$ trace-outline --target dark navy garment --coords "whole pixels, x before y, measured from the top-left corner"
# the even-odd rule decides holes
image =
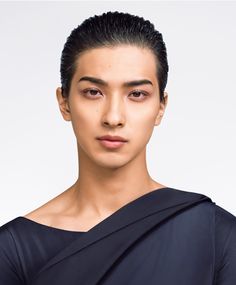
[[[0,227],[0,285],[19,285],[23,284],[40,285],[131,285],[236,285],[236,217],[229,212],[217,205],[208,197],[202,194],[166,187],[154,190],[126,204],[107,218],[86,232],[80,232],[64,230],[44,225],[20,216],[8,222]]]

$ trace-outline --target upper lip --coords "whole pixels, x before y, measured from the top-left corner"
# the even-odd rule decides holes
[[[118,141],[122,141],[126,142],[128,141],[124,138],[120,136],[114,136],[106,135],[104,136],[98,137],[99,140],[103,140]]]

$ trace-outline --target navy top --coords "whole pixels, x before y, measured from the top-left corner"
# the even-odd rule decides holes
[[[150,192],[127,204],[87,232],[83,232],[64,230],[41,224],[21,216],[10,221],[0,227],[0,285],[47,284],[76,284],[84,285],[101,284],[111,285],[118,284],[140,285],[149,284],[171,285],[176,284],[187,285],[191,284],[202,285],[206,284],[229,285],[236,285],[236,217],[213,202],[206,195],[170,188],[164,188]],[[123,250],[118,259],[117,254],[123,246],[129,249],[128,253]],[[164,222],[164,216],[160,219],[167,208],[169,216]],[[145,235],[137,234],[137,231],[145,228]],[[110,250],[109,247],[113,247],[109,257],[105,254]],[[139,242],[134,242],[134,236],[139,237]],[[91,265],[92,268],[83,270],[83,264],[87,268]],[[97,259],[95,265],[91,264],[93,259]],[[203,201],[196,203],[196,197]],[[178,213],[172,210],[178,206]],[[100,277],[92,278],[93,273]],[[158,227],[149,227],[158,223]],[[155,212],[153,206],[156,201]],[[81,273],[74,274],[81,269]],[[94,269],[99,266],[98,272]],[[98,254],[101,249],[102,254]],[[104,262],[103,267],[99,267]],[[133,226],[137,225],[137,229]]]

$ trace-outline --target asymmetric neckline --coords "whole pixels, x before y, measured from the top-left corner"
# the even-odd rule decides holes
[[[26,222],[28,222],[35,225],[35,226],[39,226],[47,230],[52,230],[60,232],[69,233],[78,233],[76,234],[86,233],[96,226],[108,219],[120,210],[125,207],[126,207],[143,198],[153,194],[154,193],[158,191],[162,191],[168,189],[173,189],[169,187],[161,187],[163,188],[158,188],[150,191],[129,202],[124,205],[107,217],[87,231],[76,231],[63,229],[54,227],[39,223],[35,221],[30,219],[23,216],[19,216],[15,219],[20,219]]]
[[[23,216],[19,216],[15,219],[20,219],[40,227],[45,229],[47,230],[51,230],[63,232],[74,233],[87,233],[84,231],[75,231],[63,229],[54,227],[39,223],[35,221],[30,219]]]

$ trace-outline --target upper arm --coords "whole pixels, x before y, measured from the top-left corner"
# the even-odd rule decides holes
[[[236,217],[222,208],[218,209],[217,213],[221,216],[216,217],[216,228],[217,226],[216,235],[216,254],[217,259],[216,263],[217,267],[216,268],[216,274],[215,285],[231,285],[236,284]]]
[[[18,260],[18,258],[13,238],[11,234],[4,226],[0,227],[0,284],[9,285],[20,285],[24,284],[23,280],[22,279],[19,275]]]

